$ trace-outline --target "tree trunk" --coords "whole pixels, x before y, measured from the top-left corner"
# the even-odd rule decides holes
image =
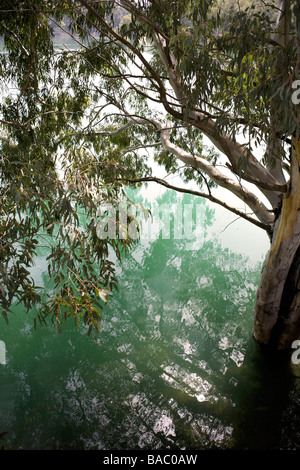
[[[263,266],[260,282],[257,293],[253,334],[257,342],[279,349],[290,349],[294,340],[300,339],[300,171],[300,142],[293,141],[293,146],[291,158],[291,170],[290,187],[283,200],[281,213],[277,228],[274,232],[271,247]]]

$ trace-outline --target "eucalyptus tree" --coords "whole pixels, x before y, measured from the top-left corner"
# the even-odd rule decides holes
[[[24,0],[5,3],[1,10],[0,26],[6,48],[2,56],[2,76],[4,81],[13,83],[15,93],[7,95],[2,104],[2,206],[1,210],[2,250],[2,275],[6,283],[2,291],[2,305],[9,305],[14,289],[22,301],[34,290],[25,267],[32,258],[38,244],[36,233],[52,240],[59,235],[56,245],[50,243],[49,273],[53,275],[58,294],[53,298],[58,320],[61,306],[77,312],[82,308],[74,289],[88,299],[90,309],[94,291],[103,297],[114,273],[108,257],[110,245],[119,254],[121,247],[132,244],[129,234],[118,238],[97,236],[97,205],[108,202],[118,205],[123,185],[152,181],[180,191],[188,189],[176,187],[152,174],[146,151],[152,146],[156,161],[166,169],[168,174],[180,174],[184,181],[198,183],[197,194],[223,206],[266,231],[270,239],[270,249],[263,267],[256,300],[253,334],[257,342],[281,349],[289,348],[300,335],[300,229],[300,190],[299,179],[300,155],[299,126],[300,2],[260,0],[244,7],[245,2],[126,0],[104,1],[82,0],[58,2],[54,0]],[[214,194],[217,186],[223,187],[246,204],[247,212],[231,206]],[[71,39],[74,45],[55,51],[51,37],[60,31]],[[83,231],[77,216],[79,206],[90,218],[90,225]],[[110,275],[96,274],[92,261],[101,262]],[[63,164],[64,178],[57,177],[57,159]],[[84,260],[85,272],[76,272],[80,259]],[[209,151],[203,144],[203,134],[212,143]],[[70,290],[70,281],[81,283]],[[65,225],[72,226],[73,239]],[[101,287],[93,285],[96,277]]]

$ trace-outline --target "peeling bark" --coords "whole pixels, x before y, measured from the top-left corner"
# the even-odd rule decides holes
[[[289,193],[284,197],[278,229],[275,235],[268,255],[264,264],[257,294],[253,334],[254,338],[260,343],[272,345],[279,349],[290,349],[293,341],[300,338],[300,260],[300,142],[295,142],[292,154],[290,189]]]

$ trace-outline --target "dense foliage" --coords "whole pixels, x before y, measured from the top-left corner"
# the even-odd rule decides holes
[[[82,321],[92,327],[99,328],[101,316],[100,311],[117,284],[113,254],[121,261],[122,254],[136,242],[127,235],[121,238],[98,237],[101,221],[101,208],[108,204],[118,208],[119,202],[125,195],[120,185],[115,183],[114,172],[115,164],[113,156],[116,145],[126,153],[127,139],[125,135],[108,138],[104,143],[86,130],[86,140],[83,145],[73,129],[84,128],[85,113],[95,98],[94,121],[101,108],[96,91],[90,85],[85,60],[80,58],[80,53],[73,55],[67,51],[59,52],[54,49],[52,32],[48,15],[40,12],[41,2],[7,2],[7,11],[1,11],[1,30],[5,48],[1,55],[2,99],[1,111],[2,119],[1,148],[0,237],[0,296],[3,315],[8,322],[8,312],[13,302],[22,302],[27,309],[38,306],[38,319],[44,323],[49,315],[59,327],[62,321],[71,314],[78,324]],[[47,256],[50,283],[48,292],[44,292],[43,287],[35,284],[32,275],[32,269],[38,256]],[[135,176],[133,156],[125,156],[124,161],[128,168],[125,172],[128,176]],[[64,21],[67,6],[61,11],[57,10],[51,23]],[[47,3],[50,10],[58,5]],[[18,15],[11,15],[16,9]]]

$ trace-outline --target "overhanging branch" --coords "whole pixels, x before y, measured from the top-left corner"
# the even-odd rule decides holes
[[[140,177],[142,178],[126,179],[122,179],[121,181],[130,183],[151,182],[155,182],[166,187],[166,188],[174,190],[178,192],[194,195],[198,197],[202,197],[207,199],[214,203],[219,205],[260,228],[266,231],[270,235],[272,232],[271,226],[263,223],[257,220],[245,213],[231,206],[210,194],[176,186],[169,184],[166,180],[155,177]]]

